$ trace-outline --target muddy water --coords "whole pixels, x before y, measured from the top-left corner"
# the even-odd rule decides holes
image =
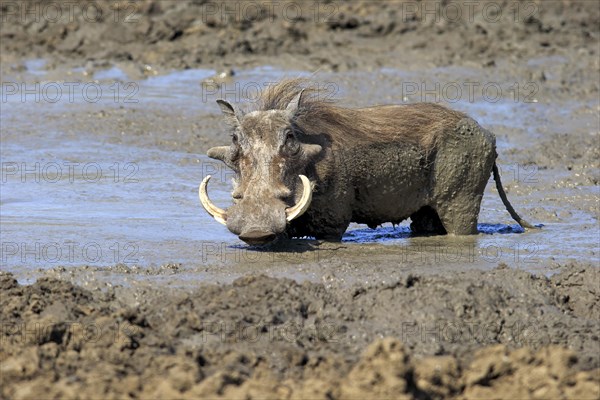
[[[72,98],[67,95],[67,86],[61,81],[32,81],[29,87],[34,89],[27,95],[3,93],[3,137],[2,156],[3,164],[2,217],[3,269],[18,274],[28,273],[24,269],[82,265],[101,266],[118,264],[142,266],[161,265],[164,261],[193,265],[198,261],[198,242],[237,244],[224,228],[216,226],[211,218],[200,210],[197,195],[198,180],[206,173],[220,174],[211,182],[215,202],[226,203],[228,196],[226,180],[231,174],[215,162],[202,155],[109,143],[110,138],[94,137],[84,130],[72,136],[56,130],[48,123],[35,138],[14,135],[14,128],[26,128],[28,118],[34,118],[37,110],[60,117],[68,108],[85,112],[99,107],[112,107],[118,94],[129,107],[142,109],[154,105],[170,107],[189,107],[188,100],[196,95],[202,80],[214,74],[211,70],[192,70],[151,77],[139,82],[128,82],[123,71],[115,67],[94,73],[88,92],[74,90]],[[32,60],[26,64],[31,75],[44,78],[43,60]],[[250,71],[246,79],[268,75],[269,67]],[[84,71],[79,69],[71,71],[76,74]],[[136,95],[143,92],[143,100]],[[99,96],[97,88],[105,93]],[[37,83],[42,89],[35,91]]]
[[[114,130],[110,120],[137,122],[143,131],[145,116],[158,110],[175,110],[191,118],[218,113],[213,99],[224,97],[233,102],[254,94],[263,84],[287,76],[310,76],[309,72],[260,67],[225,78],[220,89],[210,85],[217,71],[207,70],[176,71],[129,82],[127,73],[117,67],[91,72],[82,69],[67,71],[64,76],[46,75],[43,60],[27,62],[26,81],[42,85],[37,94],[10,94],[3,85],[2,110],[2,270],[13,272],[22,282],[31,282],[49,269],[73,274],[84,271],[83,278],[127,285],[131,280],[148,279],[179,286],[194,285],[200,282],[228,282],[252,270],[280,277],[345,284],[360,281],[389,279],[398,269],[439,272],[440,266],[448,270],[493,269],[500,263],[542,274],[552,274],[556,267],[570,261],[597,262],[598,240],[595,217],[591,208],[574,208],[569,199],[597,203],[597,186],[578,182],[573,185],[555,185],[562,179],[570,180],[570,173],[541,169],[539,164],[521,158],[522,151],[532,151],[535,142],[549,132],[544,127],[559,133],[572,115],[593,107],[594,103],[570,101],[543,103],[528,88],[527,101],[515,101],[514,83],[503,84],[500,95],[476,91],[473,98],[435,89],[424,94],[420,81],[436,76],[442,87],[460,77],[466,83],[473,71],[454,68],[408,71],[384,69],[375,74],[357,73],[312,75],[319,81],[323,96],[340,97],[349,105],[428,100],[441,100],[469,114],[497,134],[503,179],[515,208],[533,222],[544,226],[541,230],[524,233],[508,216],[492,184],[488,185],[482,206],[478,236],[463,238],[437,237],[411,237],[407,222],[395,227],[386,224],[375,231],[353,223],[340,244],[324,244],[309,240],[295,240],[268,251],[249,248],[212,219],[198,206],[197,185],[205,174],[212,174],[210,197],[223,208],[229,203],[231,172],[185,145],[154,146],[144,137],[120,140],[130,132]],[[217,115],[214,124],[197,135],[209,146],[228,141]],[[86,93],[75,90],[72,98],[65,93],[65,82],[87,76],[92,84]],[[160,135],[177,140],[176,117],[163,117]],[[581,117],[575,129],[587,130],[594,116]],[[85,124],[71,117],[76,114],[91,116]],[[55,84],[64,91],[58,97]]]

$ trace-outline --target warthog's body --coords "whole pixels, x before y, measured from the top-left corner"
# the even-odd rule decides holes
[[[493,170],[502,199],[515,219],[524,226],[531,227],[518,217],[506,199],[495,166],[496,155],[494,135],[463,114],[435,104],[426,103],[353,109],[346,109],[318,100],[303,92],[297,81],[285,81],[263,93],[261,106],[258,111],[243,115],[226,102],[219,103],[233,125],[234,141],[232,146],[209,149],[209,156],[222,160],[238,173],[234,194],[235,204],[223,214],[223,221],[229,229],[251,244],[266,243],[283,234],[290,236],[313,236],[319,239],[340,240],[350,222],[364,223],[373,228],[385,222],[399,223],[410,217],[413,231],[462,235],[476,233],[480,205],[485,187]],[[314,187],[312,199],[305,212],[286,223],[286,214],[292,205],[300,201],[304,185],[298,185],[298,175],[305,175]]]
[[[480,203],[496,157],[494,136],[471,119],[450,116],[444,125],[438,125],[440,139],[434,152],[424,152],[416,145],[400,141],[367,144],[354,148],[332,147],[330,153],[315,165],[315,171],[307,176],[317,182],[311,205],[305,214],[292,222],[290,228],[294,235],[302,236],[306,235],[327,238],[340,238],[350,222],[363,223],[373,228],[385,222],[399,223],[411,217],[413,231],[427,231],[446,232],[460,235],[476,233]],[[402,116],[399,120],[421,112],[434,114],[442,111],[441,107],[433,104],[397,106],[397,114]]]

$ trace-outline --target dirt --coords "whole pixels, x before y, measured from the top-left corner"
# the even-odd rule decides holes
[[[3,83],[39,82],[93,81],[106,86],[131,80],[140,84],[139,103],[12,101],[2,101],[2,271],[0,275],[0,397],[10,399],[69,398],[345,398],[474,399],[488,398],[591,399],[600,398],[600,342],[599,195],[600,145],[599,59],[600,7],[593,1],[476,2],[472,20],[465,3],[377,2],[295,2],[286,14],[264,2],[255,3],[260,9],[226,11],[221,3],[163,1],[78,3],[69,17],[69,2],[30,2],[34,14],[21,15],[23,2],[1,1],[0,66]],[[286,247],[263,251],[242,246],[201,213],[195,192],[202,176],[205,150],[228,142],[215,100],[223,91],[205,99],[203,77],[161,84],[150,80],[196,68],[209,70],[218,85],[263,81],[304,71],[322,82],[335,83],[336,95],[347,106],[431,100],[423,89],[406,94],[402,83],[499,82],[504,92],[496,104],[477,91],[475,99],[451,104],[443,95],[440,101],[470,114],[498,137],[499,162],[510,201],[526,219],[545,225],[539,232],[517,233],[492,186],[487,187],[480,217],[480,234],[469,238],[411,237],[406,229],[354,227],[338,245],[298,239]],[[48,162],[54,160],[85,161],[138,162],[140,183],[122,190],[149,199],[131,203],[118,185],[63,184],[24,181],[5,172],[4,162]],[[7,244],[60,242],[71,238],[98,242],[106,252],[114,241],[140,243],[136,263],[121,257],[94,264],[85,259],[51,261],[9,254]],[[62,6],[62,17],[55,23],[43,12],[48,3]],[[228,182],[222,178],[212,193],[226,205]],[[128,78],[98,78],[94,75],[117,66]],[[30,62],[43,58],[43,76]],[[457,3],[461,18],[448,18]],[[239,90],[227,100],[238,101]]]
[[[150,285],[134,290],[118,288],[104,292],[90,291],[61,280],[46,277],[29,286],[20,286],[11,275],[2,274],[2,385],[5,398],[186,398],[209,397],[240,398],[541,398],[598,398],[598,308],[600,304],[599,269],[571,266],[549,279],[501,267],[492,271],[461,274],[454,277],[410,275],[386,285],[354,285],[341,290],[327,290],[323,284],[303,283],[254,275],[241,278],[226,286],[204,285],[192,290],[175,292]]]
[[[111,1],[107,2],[82,1],[70,8],[64,4],[54,7],[25,8],[7,0],[2,2],[2,11],[6,18],[2,30],[2,52],[22,57],[50,57],[57,63],[102,63],[118,61],[131,61],[143,68],[148,65],[154,68],[196,68],[209,65],[217,68],[229,66],[293,63],[310,70],[322,68],[338,71],[361,68],[376,68],[395,63],[406,65],[445,65],[468,61],[485,68],[493,68],[497,59],[507,59],[517,63],[530,58],[569,52],[584,55],[598,54],[593,42],[597,40],[599,11],[592,1],[567,2],[563,1],[482,1],[466,5],[462,3],[406,1],[364,2],[309,1],[277,2],[224,3],[205,1],[184,2],[151,0],[142,2]]]

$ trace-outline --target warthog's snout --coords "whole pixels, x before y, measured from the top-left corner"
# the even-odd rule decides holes
[[[259,230],[250,230],[252,231],[245,232],[239,235],[239,238],[245,242],[250,245],[261,245],[266,244],[271,242],[276,239],[276,234],[272,232],[265,231]]]
[[[218,207],[210,201],[207,191],[207,184],[212,176],[208,175],[204,179],[199,188],[199,196],[201,204],[213,218],[224,225],[240,239],[250,245],[262,245],[274,241],[278,235],[284,233],[287,224],[302,215],[311,204],[313,185],[305,175],[298,175],[302,186],[300,198],[293,207],[278,199],[273,199],[266,196],[257,199],[250,196],[244,199],[240,199],[237,203],[225,210]]]

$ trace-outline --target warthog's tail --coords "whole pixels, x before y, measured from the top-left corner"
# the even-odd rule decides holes
[[[493,170],[493,175],[496,185],[498,191],[501,199],[507,210],[510,214],[513,219],[522,227],[526,229],[539,229],[521,218],[514,209],[508,199],[502,185],[500,176],[498,168],[494,161]]]

